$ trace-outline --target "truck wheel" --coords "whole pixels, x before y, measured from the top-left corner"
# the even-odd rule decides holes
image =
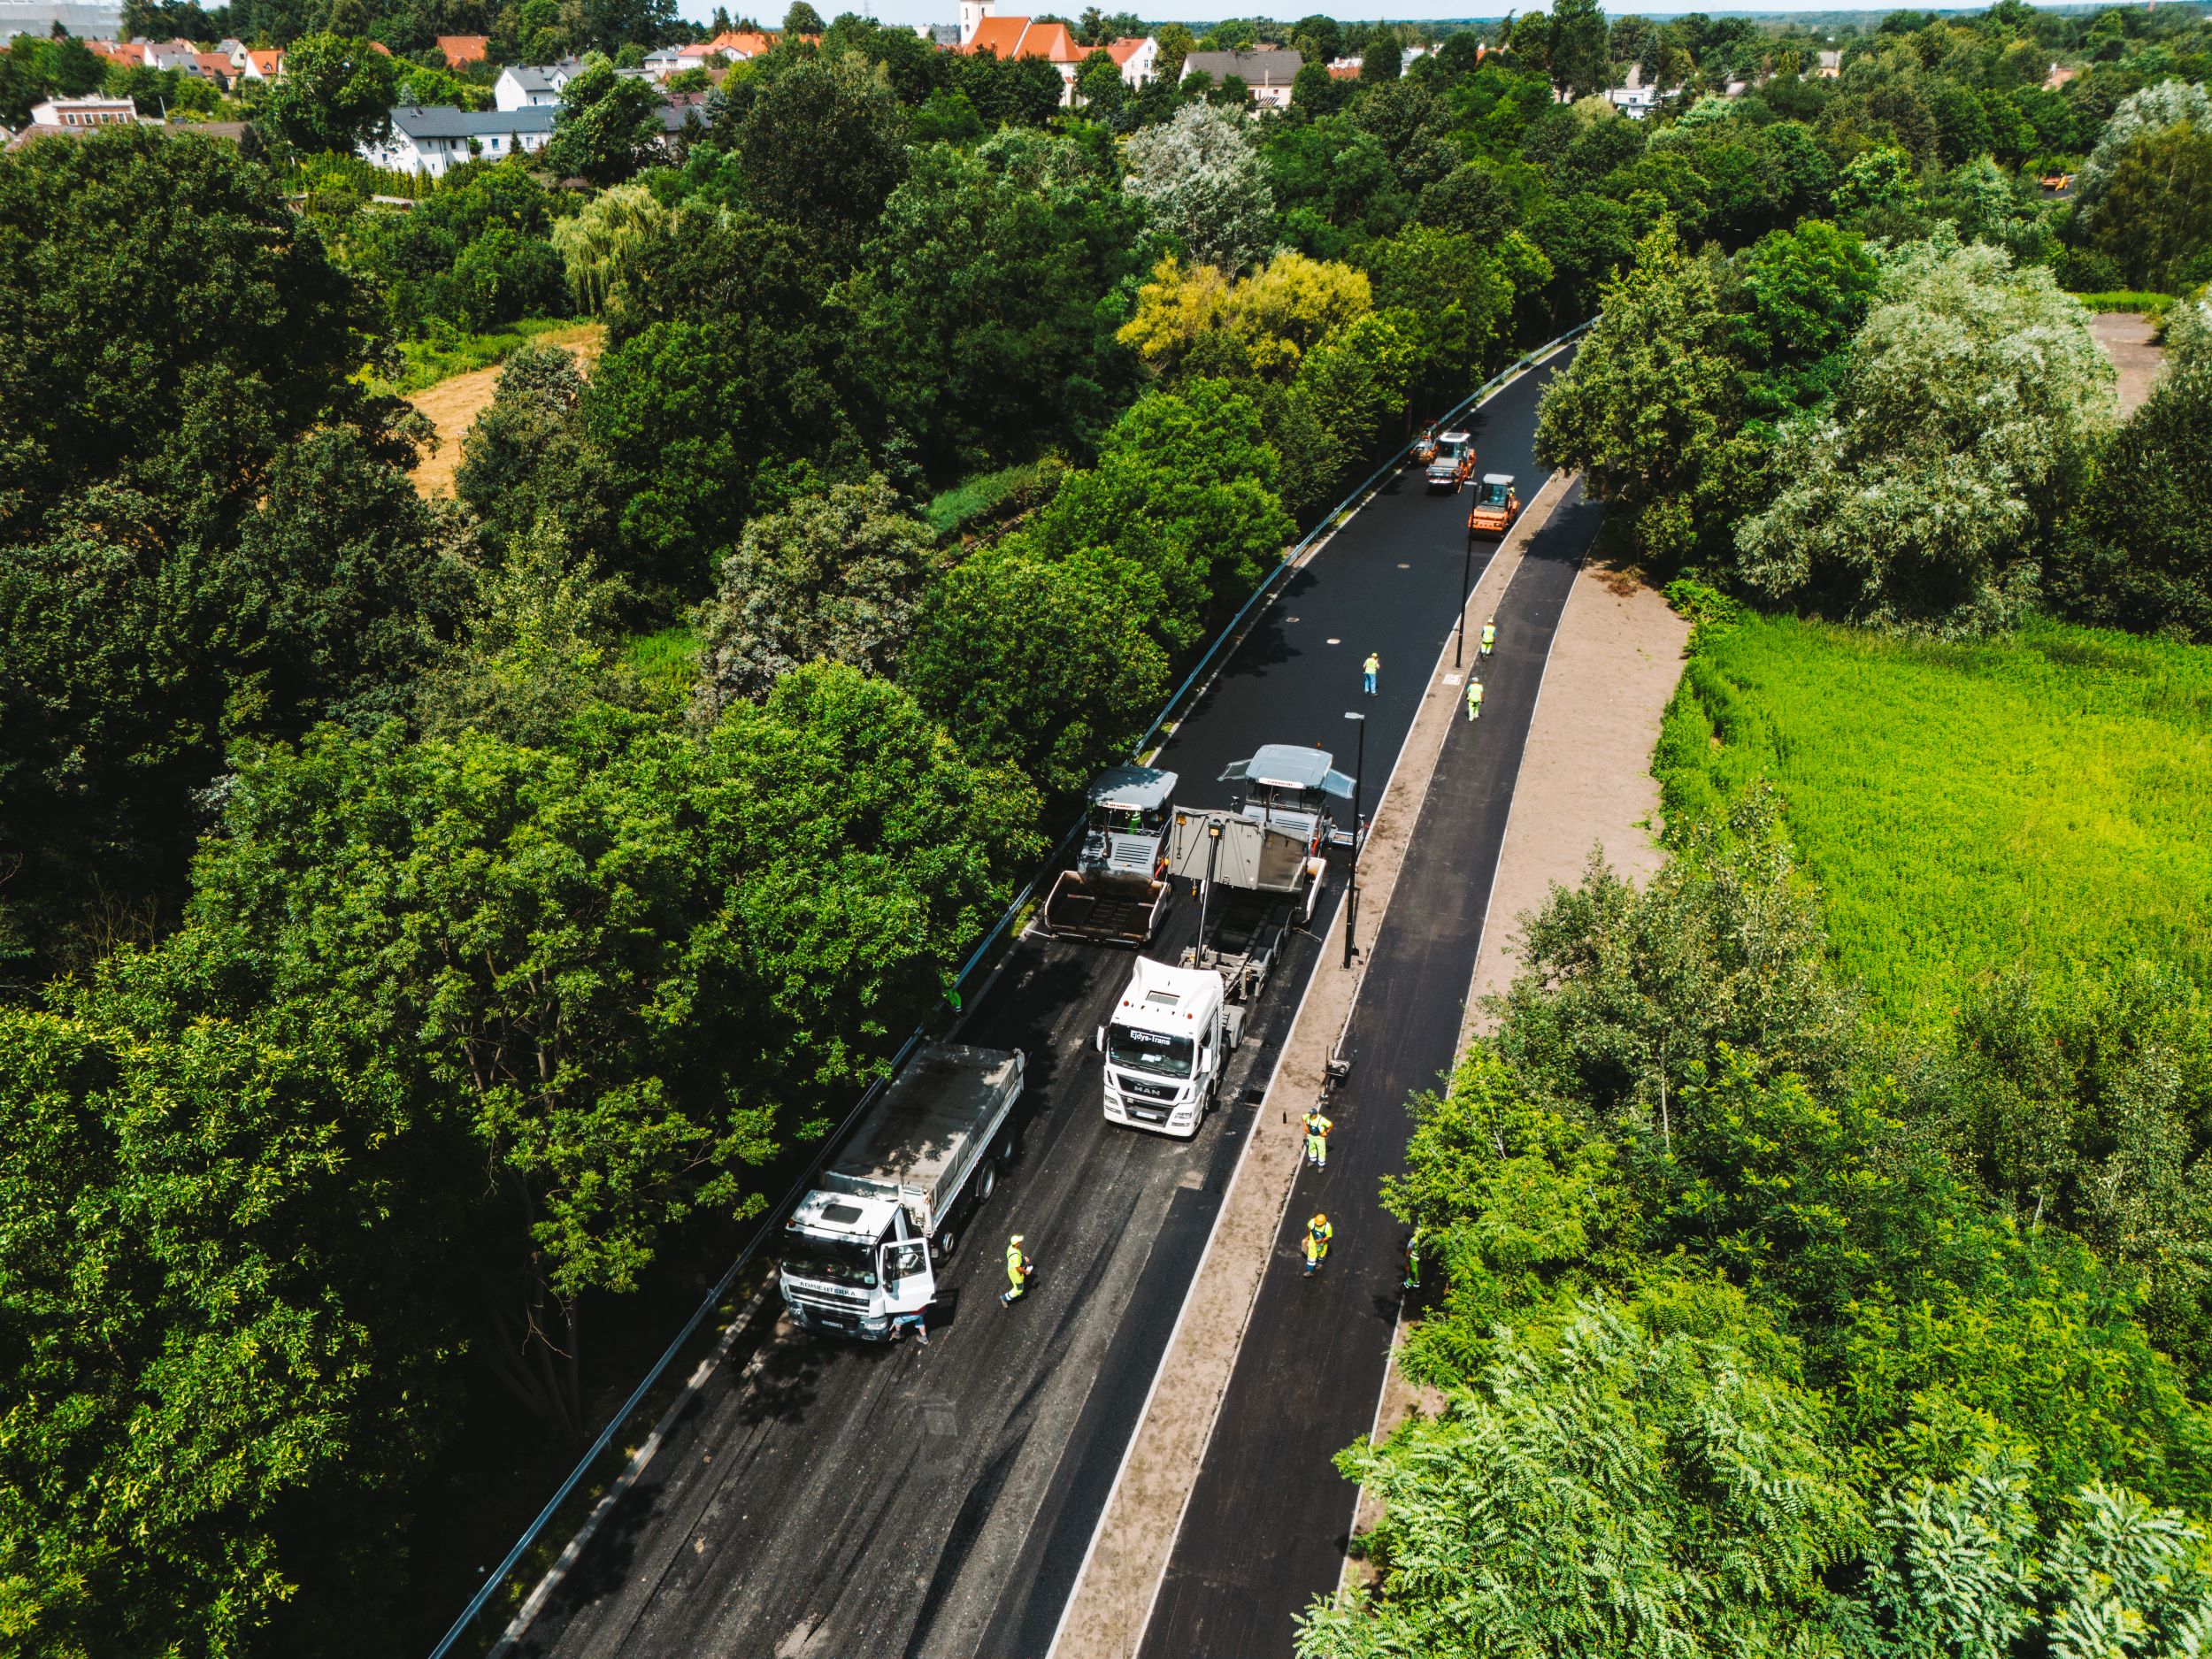
[[[1010,1165],[1018,1153],[1018,1140],[1016,1132],[1010,1128],[1001,1141],[995,1154],[996,1161],[1002,1167]]]
[[[987,1160],[976,1179],[974,1202],[979,1205],[988,1201],[995,1190],[998,1171],[995,1164]]]
[[[932,1257],[941,1260],[950,1258],[956,1251],[960,1239],[958,1224],[949,1224],[939,1231],[932,1246]]]

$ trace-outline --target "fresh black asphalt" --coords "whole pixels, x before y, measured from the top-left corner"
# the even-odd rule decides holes
[[[657,1659],[1041,1655],[1046,1649],[1199,1257],[1255,1110],[1246,1094],[1264,1086],[1332,922],[1341,877],[1290,958],[1229,1079],[1228,1103],[1189,1144],[1107,1125],[1091,1038],[1127,979],[1128,953],[1069,942],[1024,939],[961,1034],[969,1042],[1024,1048],[1031,1060],[1022,1155],[980,1215],[976,1235],[941,1271],[930,1348],[848,1344],[762,1327],[693,1398],[644,1477],[618,1506],[515,1651],[571,1659]],[[1463,578],[1466,495],[1429,497],[1409,472],[1347,525],[1285,588],[1172,735],[1157,763],[1182,773],[1178,799],[1202,805],[1225,802],[1219,771],[1266,741],[1318,744],[1351,771],[1357,749],[1347,710],[1367,713],[1365,803],[1371,812],[1449,625]],[[1531,497],[1540,479],[1531,453],[1537,396],[1564,356],[1493,398],[1474,423],[1482,470],[1515,472]],[[1012,1310],[997,1305],[1004,1233],[1018,1228],[1041,1270],[1029,1297]],[[1171,910],[1154,952],[1171,957],[1195,922],[1187,903]],[[1371,649],[1383,656],[1379,695],[1362,695],[1358,664]],[[1325,1455],[1367,1426],[1365,1417],[1324,1451],[1319,1477],[1341,1491]],[[1375,1378],[1356,1384],[1371,1410]]]
[[[1337,1585],[1356,1491],[1333,1469],[1332,1455],[1370,1431],[1398,1315],[1404,1232],[1376,1203],[1382,1178],[1402,1169],[1414,1094],[1440,1087],[1455,1056],[1517,772],[1552,637],[1601,511],[1576,488],[1534,540],[1500,606],[1498,649],[1481,672],[1486,698],[1479,722],[1456,718],[1441,753],[1346,1037],[1353,1067],[1328,1108],[1334,1126],[1325,1171],[1302,1168],[1147,1628],[1140,1659],[1281,1659],[1291,1651],[1293,1614]],[[1308,1219],[1325,1212],[1335,1228],[1329,1260],[1317,1276],[1304,1274],[1301,1243]]]

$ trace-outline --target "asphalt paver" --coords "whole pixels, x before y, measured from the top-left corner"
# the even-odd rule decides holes
[[[1500,606],[1497,650],[1479,671],[1486,696],[1479,722],[1457,715],[1442,749],[1346,1037],[1352,1070],[1326,1108],[1333,1123],[1325,1170],[1302,1169],[1145,1632],[1142,1659],[1286,1659],[1292,1648],[1294,1615],[1338,1585],[1357,1493],[1330,1460],[1371,1429],[1401,1305],[1404,1232],[1377,1203],[1381,1179],[1402,1169],[1415,1094],[1441,1087],[1454,1058],[1519,765],[1552,638],[1602,511],[1574,489],[1533,540]],[[1335,1229],[1328,1259],[1318,1274],[1305,1274],[1302,1240],[1310,1217],[1326,1213]]]
[[[764,1309],[757,1341],[742,1342],[672,1425],[661,1450],[511,1651],[569,1659],[917,1655],[932,1659],[1043,1653],[1105,1499],[1256,1108],[1335,912],[1340,876],[1294,949],[1227,1080],[1224,1106],[1188,1143],[1106,1125],[1092,1039],[1130,972],[1127,951],[1025,937],[960,1035],[966,1042],[1024,1048],[1030,1061],[1020,1154],[940,1279],[928,1347],[849,1344],[795,1331]],[[1366,803],[1370,811],[1408,731],[1461,591],[1467,495],[1429,495],[1409,471],[1356,517],[1293,577],[1165,743],[1157,763],[1183,775],[1177,798],[1199,806],[1225,803],[1221,769],[1268,741],[1317,744],[1353,770],[1358,747],[1346,711],[1366,713]],[[1502,391],[1473,421],[1483,470],[1517,472],[1532,495],[1535,403],[1564,355]],[[1020,1230],[1041,1271],[1020,1304],[1000,1306],[1005,1234]],[[1173,907],[1152,952],[1171,959],[1195,926],[1195,906]],[[1371,649],[1384,657],[1379,695],[1363,696],[1358,665]]]

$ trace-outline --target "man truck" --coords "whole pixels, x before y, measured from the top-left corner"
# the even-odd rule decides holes
[[[1075,868],[1061,872],[1047,899],[1042,917],[1044,930],[1050,935],[1141,947],[1149,940],[1171,897],[1171,886],[1163,879],[1162,850],[1177,773],[1138,766],[1115,766],[1102,773],[1090,786],[1086,833]]]
[[[1197,938],[1174,965],[1139,956],[1129,983],[1096,1041],[1106,1059],[1102,1087],[1108,1121],[1190,1139],[1217,1101],[1229,1056],[1240,1045],[1249,1016],[1274,974],[1292,929],[1311,918],[1324,879],[1338,806],[1349,804],[1353,780],[1333,770],[1325,751],[1272,744],[1225,771],[1222,780],[1244,784],[1245,796],[1230,812],[1177,809],[1169,829],[1167,863],[1170,877],[1195,883],[1201,906]]]
[[[1023,1087],[1026,1063],[1022,1053],[949,1044],[926,1045],[878,1099],[784,1225],[780,1283],[794,1323],[809,1329],[874,1340],[888,1340],[899,1316],[920,1312],[935,1296],[934,1262],[952,1254],[969,1214],[990,1196],[1016,1143],[1010,1117]]]

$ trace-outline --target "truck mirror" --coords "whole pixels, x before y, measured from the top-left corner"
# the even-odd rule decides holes
[[[1102,1025],[1097,1028],[1095,1039],[1095,1045],[1098,1051],[1102,1055],[1106,1050],[1106,1027]]]

